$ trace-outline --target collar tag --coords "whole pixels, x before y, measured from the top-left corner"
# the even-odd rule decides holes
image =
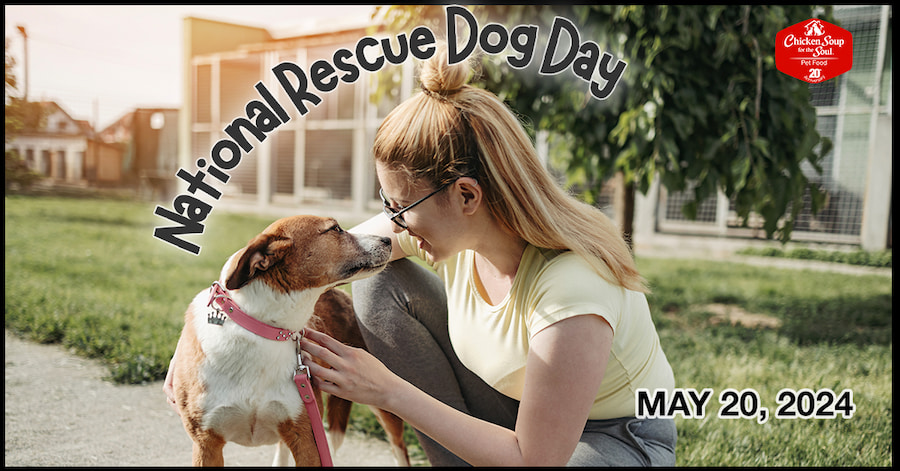
[[[215,308],[210,310],[208,313],[208,323],[211,324],[220,326],[224,324],[227,316],[222,310]]]

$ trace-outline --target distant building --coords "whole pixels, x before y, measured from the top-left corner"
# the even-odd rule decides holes
[[[129,112],[102,131],[96,132],[87,121],[75,119],[56,102],[45,101],[41,103],[45,114],[44,126],[39,129],[22,129],[5,148],[17,150],[28,167],[45,177],[42,184],[52,186],[67,185],[71,186],[131,188],[142,190],[148,194],[167,198],[174,190],[174,174],[177,163],[178,120],[179,110],[167,108],[142,108]]]
[[[160,198],[170,197],[175,191],[175,174],[177,170],[178,130],[179,110],[171,108],[139,108],[127,113],[99,133],[98,138],[102,145],[116,148],[120,152],[116,179],[117,185],[138,189],[145,195]]]
[[[377,189],[371,147],[378,124],[388,112],[412,91],[412,60],[403,65],[386,67],[379,73],[364,73],[353,83],[342,83],[334,90],[322,96],[322,102],[303,117],[289,105],[290,120],[253,148],[230,173],[229,183],[220,186],[225,196],[219,203],[241,204],[260,210],[299,206],[320,207],[332,214],[343,213],[357,216],[378,210]],[[192,173],[198,171],[197,160],[209,156],[214,143],[226,136],[223,130],[236,118],[246,116],[245,106],[252,100],[261,98],[254,86],[262,81],[281,103],[291,103],[271,72],[272,68],[285,61],[293,62],[305,71],[317,59],[329,59],[339,47],[353,49],[360,38],[371,35],[371,21],[345,24],[333,23],[321,28],[308,28],[276,35],[264,29],[196,18],[184,18],[184,96],[179,137],[179,165]],[[396,89],[375,103],[370,99],[378,80],[390,80],[405,87]]]
[[[44,126],[39,129],[24,129],[17,133],[15,139],[5,145],[6,150],[16,150],[30,169],[47,178],[50,182],[80,185],[87,184],[87,178],[93,169],[87,166],[87,156],[95,132],[87,121],[73,119],[60,105],[52,101],[44,101],[40,103],[46,117]]]
[[[414,59],[401,64],[384,68],[376,73],[364,74],[354,83],[341,83],[304,117],[291,110],[290,120],[253,147],[230,173],[219,204],[231,204],[255,211],[288,214],[299,210],[349,216],[358,220],[380,209],[371,151],[375,130],[387,113],[414,91]],[[887,5],[835,6],[838,23],[854,35],[854,62],[852,70],[833,80],[811,86],[813,104],[817,107],[819,133],[832,140],[835,149],[825,158],[823,175],[816,177],[829,194],[828,207],[815,216],[804,212],[794,231],[792,240],[857,245],[872,251],[892,246],[892,114],[891,7]],[[331,24],[324,28],[276,33],[267,29],[194,18],[184,18],[183,107],[180,115],[178,165],[192,173],[199,171],[198,162],[207,157],[217,141],[227,137],[224,130],[236,118],[246,116],[245,105],[261,98],[254,86],[262,82],[280,103],[290,103],[271,72],[274,66],[288,61],[306,71],[318,59],[330,60],[337,49],[354,47],[366,35],[382,39],[371,21],[353,25]],[[757,217],[750,219],[751,228],[741,227],[732,203],[722,194],[700,204],[697,220],[687,220],[680,211],[687,194],[668,194],[657,182],[646,195],[638,195],[635,210],[635,243],[651,243],[661,236],[699,235],[741,241],[760,237],[763,233]],[[386,80],[393,84],[390,94],[371,100],[378,82]],[[614,191],[604,191],[610,200],[599,203],[612,205]],[[547,148],[539,143],[539,153],[546,157]]]

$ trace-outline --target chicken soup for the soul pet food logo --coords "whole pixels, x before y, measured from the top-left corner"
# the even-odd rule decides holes
[[[776,35],[776,66],[779,71],[801,80],[815,84],[833,78],[850,70],[852,66],[852,56],[853,46],[851,32],[819,19],[810,19],[785,28]]]

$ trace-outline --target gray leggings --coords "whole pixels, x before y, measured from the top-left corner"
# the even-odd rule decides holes
[[[395,373],[430,395],[455,408],[473,416],[514,430],[519,402],[494,389],[461,364],[452,347],[448,334],[446,294],[441,280],[432,272],[408,259],[402,259],[392,263],[379,275],[352,283],[353,300],[363,336],[370,351]],[[674,466],[676,435],[674,421],[670,419],[639,420],[632,417],[612,420],[589,420],[573,455],[568,464],[572,466]],[[432,466],[464,466],[468,464],[416,429],[417,436]]]

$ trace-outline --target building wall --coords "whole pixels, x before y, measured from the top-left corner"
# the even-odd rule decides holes
[[[369,211],[377,197],[374,172],[370,151],[376,128],[386,113],[400,102],[402,93],[398,90],[375,103],[368,98],[379,80],[401,81],[396,77],[413,73],[409,65],[390,67],[376,74],[363,72],[354,83],[343,82],[333,91],[320,94],[322,101],[303,115],[293,106],[284,106],[290,117],[261,141],[249,138],[254,148],[241,157],[240,165],[229,171],[230,180],[221,186],[226,202],[251,203],[260,208],[288,205],[324,206],[333,210],[362,214]],[[192,172],[199,169],[197,159],[208,155],[217,141],[226,137],[224,129],[237,118],[247,117],[246,107],[249,102],[262,99],[254,86],[261,81],[278,102],[289,105],[291,101],[271,71],[278,64],[291,61],[306,72],[315,60],[329,59],[338,48],[354,48],[357,41],[368,34],[364,28],[350,27],[328,34],[320,33],[259,43],[246,43],[237,49],[192,55],[186,78],[190,86],[181,115],[188,118],[179,136],[189,135],[189,146],[181,142],[180,165]]]
[[[117,146],[112,145],[92,140],[89,144],[86,156],[86,162],[85,166],[86,178],[91,182],[101,186],[106,186],[117,185],[123,180],[122,169],[122,150]]]
[[[6,149],[16,149],[25,161],[29,168],[56,181],[75,184],[84,184],[83,165],[87,149],[87,138],[74,136],[28,135],[19,135],[13,142],[6,145]]]
[[[26,130],[19,132],[11,142],[5,144],[5,150],[16,149],[30,169],[54,181],[72,184],[85,184],[84,165],[88,139],[84,128],[53,102],[40,102],[46,114],[43,127],[38,130]]]
[[[182,91],[183,101],[178,120],[178,168],[188,168],[193,160],[193,136],[192,121],[194,110],[197,105],[194,87],[198,78],[195,74],[199,71],[193,67],[193,57],[220,52],[238,50],[242,45],[265,42],[271,40],[271,35],[264,29],[191,17],[183,19],[182,40],[182,63],[183,69]]]

